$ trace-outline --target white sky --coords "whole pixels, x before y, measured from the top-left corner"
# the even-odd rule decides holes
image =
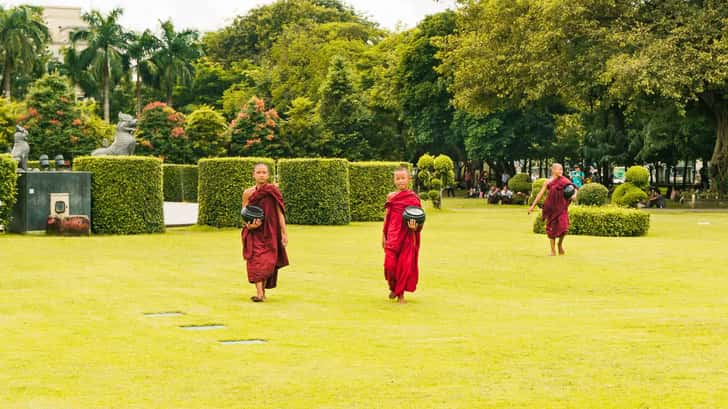
[[[159,20],[172,19],[176,29],[193,28],[204,32],[220,28],[230,23],[235,16],[246,13],[250,9],[263,4],[271,3],[275,0],[0,0],[0,3],[13,5],[22,4],[30,4],[44,6],[76,6],[87,10],[93,8],[106,11],[118,6],[124,9],[122,24],[127,28],[141,31],[147,28],[157,29]],[[401,23],[406,28],[413,27],[426,16],[450,8],[454,8],[455,0],[343,0],[354,6],[357,11],[365,14],[385,28],[394,29]]]

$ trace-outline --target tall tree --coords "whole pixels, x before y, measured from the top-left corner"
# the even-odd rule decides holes
[[[343,57],[336,56],[332,59],[327,78],[321,88],[321,96],[319,106],[319,113],[324,130],[325,138],[329,141],[328,146],[330,150],[329,155],[356,160],[369,159],[371,155],[371,149],[366,137],[368,129],[371,124],[371,115],[362,102],[358,93],[352,81],[352,76]]]
[[[674,101],[681,109],[698,100],[713,117],[715,124],[715,144],[710,162],[712,180],[716,189],[722,193],[728,193],[728,72],[725,68],[728,60],[728,3],[720,0],[686,1],[680,0],[635,2],[634,23],[617,38],[627,46],[620,53],[610,58],[605,78],[609,81],[610,92],[625,100],[631,100],[638,96],[649,97],[655,95]]]
[[[129,35],[118,22],[123,13],[122,9],[117,8],[112,10],[105,16],[95,9],[83,15],[82,19],[88,24],[88,28],[83,28],[70,33],[74,51],[79,47],[85,47],[74,60],[82,69],[87,69],[89,73],[100,86],[102,93],[104,116],[105,121],[110,121],[110,94],[113,84],[121,77],[123,69],[123,55],[129,41]]]
[[[27,72],[33,69],[38,55],[42,54],[44,48],[50,39],[49,31],[42,17],[42,8],[24,5],[6,9],[0,7],[0,57],[2,57],[3,92],[5,97],[10,100],[12,93],[12,85],[13,75],[17,72]]]
[[[138,117],[142,111],[142,85],[152,83],[154,77],[158,71],[152,60],[152,58],[160,45],[159,39],[149,30],[145,30],[142,34],[131,33],[126,56],[133,65],[133,71],[135,91],[136,111]]]
[[[168,105],[172,107],[174,90],[177,85],[189,85],[192,81],[194,74],[193,61],[200,57],[200,47],[198,43],[199,33],[194,30],[175,31],[173,23],[168,20],[161,23],[161,31],[159,47],[152,59],[156,68],[159,87],[165,96]]]

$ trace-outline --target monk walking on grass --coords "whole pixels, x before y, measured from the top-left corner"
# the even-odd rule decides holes
[[[397,298],[399,303],[405,304],[404,292],[415,292],[418,280],[418,256],[420,245],[420,237],[422,226],[417,224],[414,219],[405,224],[403,216],[404,210],[409,206],[421,207],[421,202],[416,193],[409,189],[410,177],[408,169],[403,167],[397,169],[394,173],[394,181],[397,191],[390,193],[387,198],[382,244],[385,251],[385,278],[388,282],[390,291],[389,299]]]
[[[243,256],[247,263],[247,273],[249,282],[256,285],[257,294],[250,299],[254,302],[263,302],[266,298],[265,290],[275,288],[277,283],[278,270],[289,264],[285,246],[287,246],[287,239],[284,202],[280,191],[277,186],[269,183],[270,172],[267,164],[259,163],[254,168],[254,177],[256,185],[244,191],[242,201],[243,208],[251,204],[262,209],[264,213],[263,220],[259,219],[246,223],[242,231]]]
[[[542,216],[546,223],[546,232],[550,242],[551,257],[556,255],[556,241],[558,238],[558,249],[559,255],[564,255],[565,251],[563,245],[564,240],[569,228],[569,224],[568,207],[572,200],[576,198],[577,192],[569,199],[565,198],[564,188],[573,184],[569,179],[563,176],[563,166],[557,163],[552,165],[552,177],[545,183],[528,210],[530,215],[548,189],[548,195],[544,203],[542,210]]]

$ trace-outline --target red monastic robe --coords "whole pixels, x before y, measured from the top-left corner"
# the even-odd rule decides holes
[[[243,248],[243,257],[247,262],[247,269],[248,279],[250,283],[265,281],[265,289],[275,288],[277,283],[277,274],[279,269],[289,264],[286,250],[282,242],[282,233],[278,213],[278,209],[285,213],[285,207],[281,193],[275,185],[267,184],[256,188],[255,192],[249,197],[249,204],[257,206],[263,209],[265,215],[262,225],[254,230],[249,230],[245,226],[241,232]]]
[[[547,188],[549,193],[544,203],[542,211],[542,216],[546,223],[546,233],[549,238],[554,239],[563,236],[568,232],[569,224],[568,207],[571,201],[566,199],[563,194],[563,189],[572,183],[568,178],[561,176],[548,183]]]
[[[418,280],[418,256],[420,245],[421,226],[416,232],[411,231],[403,220],[403,212],[407,206],[422,206],[419,198],[412,190],[405,190],[398,193],[388,200],[385,206],[387,210],[383,231],[385,236],[385,278],[388,282],[390,290],[397,296],[401,296],[405,292],[415,292]]]

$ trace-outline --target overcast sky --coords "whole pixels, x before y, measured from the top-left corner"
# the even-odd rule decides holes
[[[274,2],[274,0],[9,0],[10,5],[31,4],[43,6],[76,6],[87,10],[93,8],[107,11],[115,7],[124,8],[122,23],[125,27],[141,31],[147,28],[157,29],[159,20],[172,19],[177,29],[193,28],[203,31],[211,31],[229,24],[235,16],[242,14],[257,6]],[[415,26],[424,16],[454,7],[455,0],[345,0],[360,12],[364,13],[385,28],[394,29],[401,23],[406,29]],[[0,3],[7,4],[8,0],[0,0]]]

